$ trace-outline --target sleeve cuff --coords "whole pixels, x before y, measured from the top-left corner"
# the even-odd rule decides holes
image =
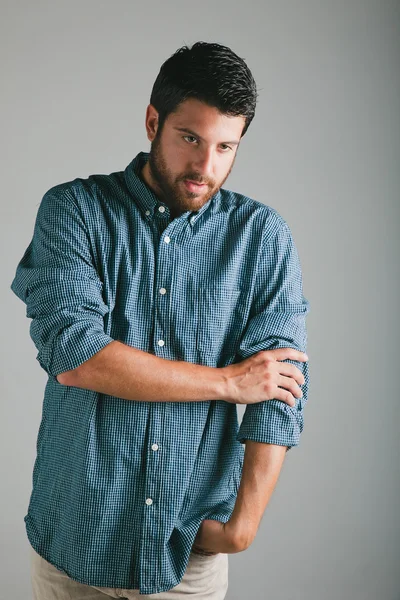
[[[115,340],[111,337],[100,330],[94,331],[92,323],[88,323],[86,327],[82,327],[81,323],[79,327],[71,326],[68,330],[68,340],[63,340],[62,335],[54,343],[49,362],[45,361],[40,352],[37,354],[37,359],[41,365],[51,376],[55,377],[59,374],[76,368],[89,359],[107,345]]]
[[[247,439],[265,443],[288,446],[288,448],[299,445],[300,436],[303,426],[303,420],[301,408],[301,399],[297,399],[295,407],[291,407],[282,401],[273,399],[254,404],[247,405],[236,439],[242,443]]]

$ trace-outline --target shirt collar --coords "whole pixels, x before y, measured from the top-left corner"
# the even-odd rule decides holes
[[[169,214],[169,207],[159,199],[149,186],[145,182],[139,174],[151,155],[147,152],[139,152],[126,168],[124,172],[126,184],[135,201],[145,216],[153,216],[155,210],[162,206],[166,209],[164,214]],[[179,216],[188,218],[192,224],[204,212],[209,208],[211,212],[215,212],[220,200],[220,192],[219,190],[197,211],[188,211]]]

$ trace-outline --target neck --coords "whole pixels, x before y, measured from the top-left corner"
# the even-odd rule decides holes
[[[142,178],[149,188],[158,196],[159,196],[159,191],[151,176],[151,174],[148,162],[146,162],[146,163],[142,169],[140,174]]]

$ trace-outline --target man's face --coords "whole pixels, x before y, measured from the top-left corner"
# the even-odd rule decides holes
[[[170,207],[172,219],[186,211],[197,211],[220,189],[227,178],[233,166],[242,131],[245,123],[245,117],[230,117],[220,114],[218,110],[195,99],[188,99],[179,106],[177,112],[169,114],[165,121],[161,133],[157,131],[158,123],[158,114],[152,105],[148,106],[146,118],[147,135],[151,142],[150,158],[142,173],[146,181],[162,201]]]

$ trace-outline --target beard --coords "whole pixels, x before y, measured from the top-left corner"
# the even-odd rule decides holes
[[[158,188],[158,196],[170,209],[171,216],[174,218],[187,211],[197,211],[216,194],[228,177],[233,167],[233,162],[223,181],[218,185],[213,182],[205,182],[198,173],[189,171],[176,177],[170,170],[167,165],[161,149],[161,133],[159,130],[152,142],[148,162],[151,175]],[[207,185],[207,190],[199,195],[186,189],[183,183],[187,179]]]

